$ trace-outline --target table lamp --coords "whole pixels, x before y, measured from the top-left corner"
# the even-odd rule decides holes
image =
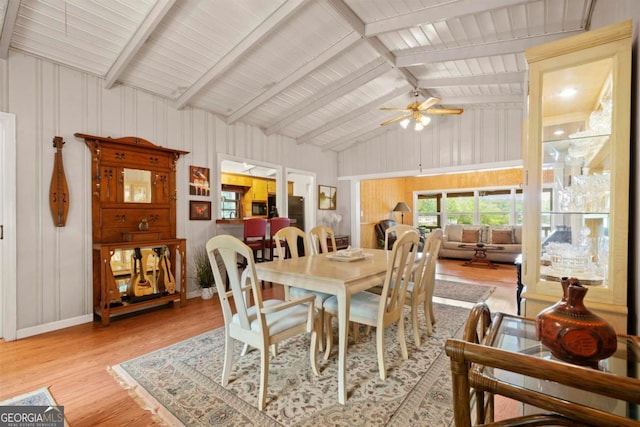
[[[411,210],[408,205],[404,202],[398,202],[392,211],[397,212],[401,212],[402,224],[404,224],[404,212],[411,212]]]

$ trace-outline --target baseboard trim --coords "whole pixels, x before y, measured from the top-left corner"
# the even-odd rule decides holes
[[[86,323],[91,323],[94,319],[93,314],[87,314],[89,315],[78,316],[73,318],[52,322],[31,327],[17,330],[16,337],[18,339],[24,338],[73,326]]]

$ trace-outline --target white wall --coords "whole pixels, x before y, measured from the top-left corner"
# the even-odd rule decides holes
[[[159,145],[191,152],[178,163],[178,236],[188,239],[188,252],[196,245],[204,244],[215,232],[215,221],[188,221],[188,165],[210,167],[212,174],[212,185],[217,183],[216,152],[256,160],[315,173],[319,182],[328,185],[337,185],[337,155],[332,151],[323,152],[309,145],[299,145],[293,140],[277,135],[265,136],[261,130],[240,124],[229,126],[211,113],[193,109],[176,110],[171,101],[140,91],[120,86],[105,91],[102,79],[10,50],[8,60],[0,60],[0,111],[16,114],[17,154],[17,317],[18,338],[92,320],[91,203],[91,156],[83,141],[72,135],[77,132],[110,137],[137,136]],[[66,227],[55,228],[49,208],[48,193],[55,151],[52,142],[54,136],[62,136],[66,142],[63,151],[64,165],[70,191],[70,208]],[[194,283],[189,279],[189,290],[195,289]]]
[[[410,128],[403,129],[399,126],[389,126],[389,131],[365,143],[356,144],[338,155],[340,176],[356,176],[411,171],[415,171],[456,167],[521,160],[522,121],[523,111],[522,105],[494,107],[476,107],[466,106],[463,114],[459,116],[439,116],[423,131],[417,132]]]

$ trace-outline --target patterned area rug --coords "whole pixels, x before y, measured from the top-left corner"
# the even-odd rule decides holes
[[[434,296],[444,298],[474,303],[484,301],[495,291],[496,287],[472,285],[458,282],[436,279],[436,283],[434,291]]]
[[[423,330],[422,348],[415,348],[406,310],[406,331],[409,360],[402,360],[395,326],[388,328],[385,335],[386,359],[388,374],[386,382],[379,378],[375,347],[375,332],[349,345],[347,368],[347,405],[337,403],[337,350],[326,362],[320,357],[321,376],[314,376],[309,365],[309,336],[303,335],[280,343],[278,356],[270,359],[267,405],[264,411],[257,410],[259,366],[259,353],[255,350],[240,358],[241,343],[236,344],[236,357],[229,386],[220,386],[224,344],[224,332],[222,328],[189,339],[110,368],[115,378],[135,396],[144,400],[148,409],[158,415],[169,425],[282,426],[315,426],[320,425],[343,426],[383,425],[394,426],[450,426],[453,418],[449,359],[444,352],[444,343],[447,338],[460,335],[469,311],[459,307],[435,304],[434,308],[438,321],[433,335],[428,338]]]
[[[50,393],[47,387],[39,389],[0,402],[0,406],[54,406],[58,404]]]

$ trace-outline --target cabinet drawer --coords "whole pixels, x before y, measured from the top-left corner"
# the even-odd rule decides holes
[[[101,163],[119,165],[129,167],[135,169],[165,169],[169,168],[170,162],[170,156],[164,153],[142,152],[135,151],[131,149],[103,148],[101,155]]]
[[[108,209],[103,209],[101,219],[101,226],[104,228],[117,228],[121,231],[138,231],[138,225],[143,219],[147,220],[149,227],[149,231],[156,231],[156,227],[168,227],[170,223],[169,218],[170,212],[168,208],[164,209],[160,208],[146,209],[142,208],[124,209],[119,209],[112,208]]]

